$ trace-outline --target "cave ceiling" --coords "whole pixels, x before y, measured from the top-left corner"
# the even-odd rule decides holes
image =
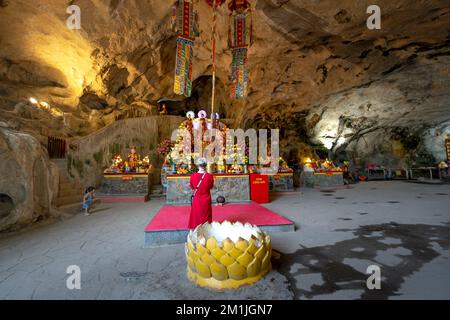
[[[282,127],[287,130],[297,130],[318,136],[328,131],[335,135],[343,120],[361,123],[367,128],[410,126],[428,128],[450,121],[449,89],[450,17],[450,1],[375,1],[381,8],[382,26],[380,30],[369,30],[366,25],[368,1],[253,0],[253,43],[249,55],[250,86],[247,98],[239,101],[230,100],[228,91],[231,55],[227,47],[227,8],[221,7],[218,13],[217,76],[220,82],[217,102],[224,116],[245,127]],[[18,103],[26,101],[31,97],[47,102],[81,121],[89,119],[105,126],[132,105],[157,112],[157,101],[162,98],[184,100],[173,93],[173,79],[175,60],[175,36],[170,29],[172,1],[128,0],[84,0],[72,1],[50,0],[0,0],[0,107],[10,113]],[[211,10],[204,1],[198,1],[196,7],[199,12],[200,36],[195,42],[193,79],[209,90],[208,81],[200,80],[211,75]],[[81,8],[81,30],[70,30],[65,26],[67,5],[76,4]],[[210,103],[208,94],[200,93],[197,100],[182,104],[184,108],[196,103],[208,110]]]

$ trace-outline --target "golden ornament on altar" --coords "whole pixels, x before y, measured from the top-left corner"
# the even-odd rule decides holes
[[[127,158],[130,169],[136,169],[139,165],[140,158],[139,154],[138,154],[135,146],[134,145],[131,149],[131,151]]]

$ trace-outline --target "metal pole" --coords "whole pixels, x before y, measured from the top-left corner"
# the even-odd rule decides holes
[[[212,95],[211,110],[211,114],[214,114],[215,94],[215,90],[216,70],[216,43],[215,39],[216,25],[216,0],[214,0],[213,3],[213,14],[212,35]]]

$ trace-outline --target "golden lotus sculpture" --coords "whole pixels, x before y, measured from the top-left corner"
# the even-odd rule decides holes
[[[214,222],[212,224],[206,223],[189,232],[185,249],[187,264],[187,275],[190,281],[204,287],[216,289],[235,289],[241,286],[255,283],[267,274],[271,269],[271,256],[272,252],[270,236],[254,225],[237,222],[233,223],[226,221],[222,223]]]

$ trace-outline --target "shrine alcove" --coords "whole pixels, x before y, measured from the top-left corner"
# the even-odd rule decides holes
[[[13,209],[14,208],[14,204],[12,199],[9,195],[1,193],[0,194],[0,218],[4,218],[8,216]]]

